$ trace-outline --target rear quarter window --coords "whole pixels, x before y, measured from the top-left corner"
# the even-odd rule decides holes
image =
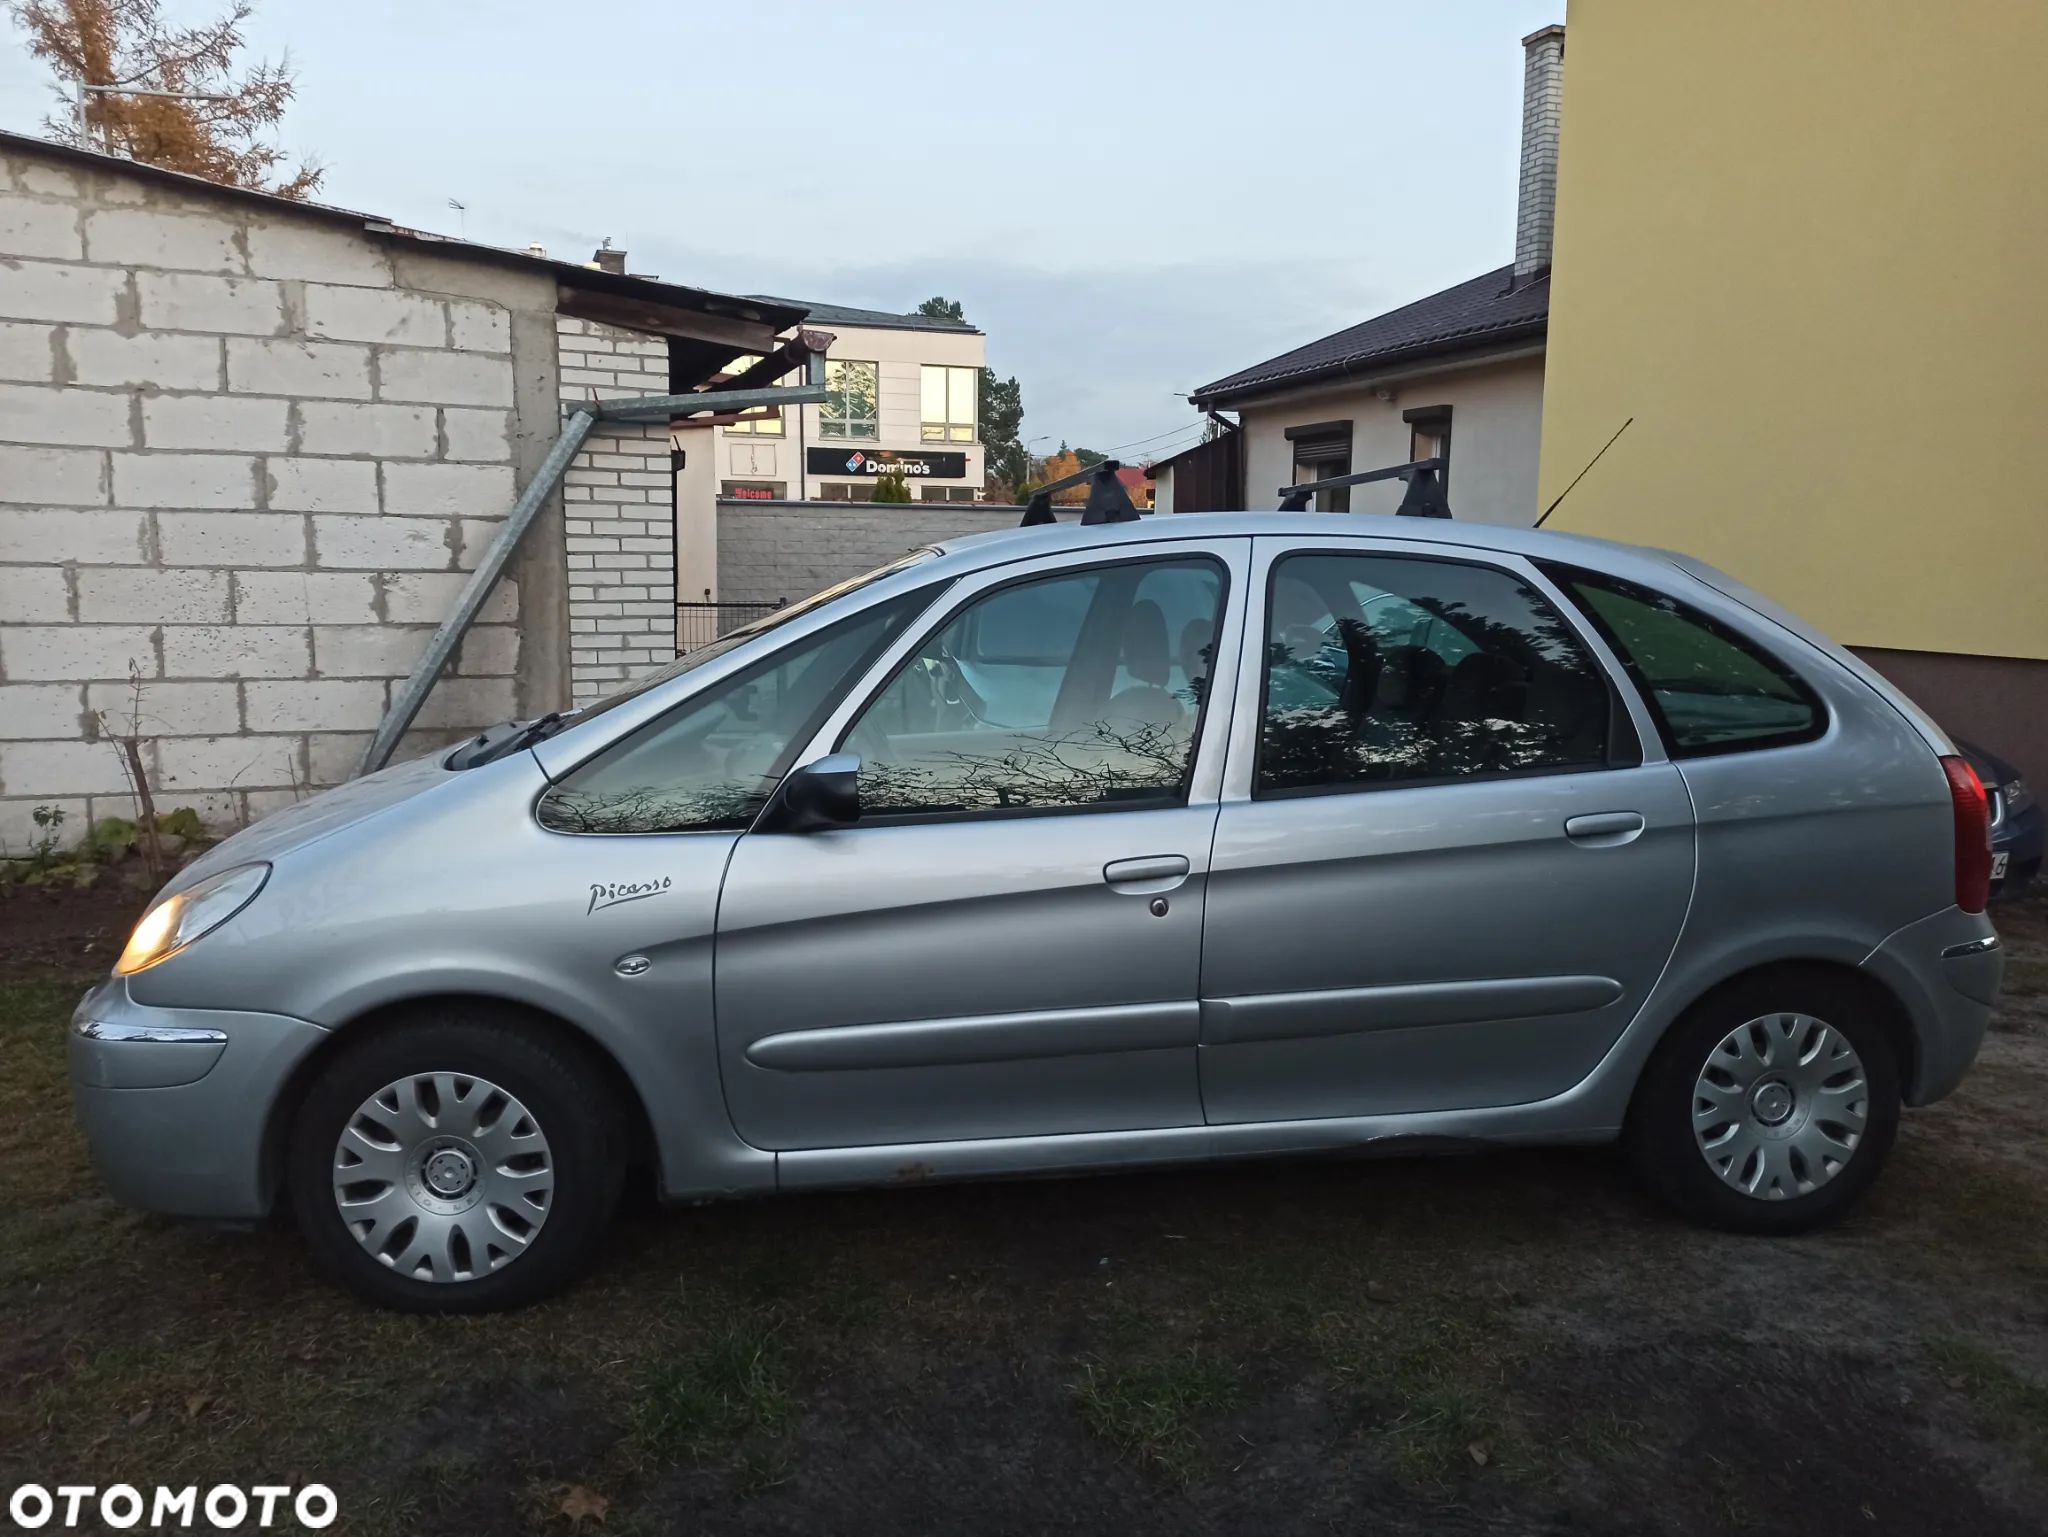
[[[1692,757],[1785,745],[1816,739],[1826,728],[1825,710],[1814,691],[1780,660],[1729,627],[1669,595],[1610,575],[1570,567],[1545,565],[1546,573],[1570,594],[1618,654],[1652,710],[1671,756]]]

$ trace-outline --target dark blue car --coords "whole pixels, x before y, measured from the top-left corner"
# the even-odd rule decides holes
[[[1958,740],[1957,745],[1981,778],[1989,795],[1993,857],[1991,896],[1994,901],[2012,898],[2029,885],[2040,872],[2048,831],[2048,817],[2019,772],[2011,763],[1975,744]]]

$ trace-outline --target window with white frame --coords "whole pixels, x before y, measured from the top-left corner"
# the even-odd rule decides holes
[[[971,367],[932,365],[921,365],[921,439],[928,442],[975,442],[979,371]]]
[[[865,441],[876,441],[879,436],[878,401],[878,365],[873,361],[828,360],[826,371],[827,396],[820,408],[820,432],[825,437]]]
[[[752,410],[741,420],[727,424],[725,430],[729,434],[779,437],[785,435],[781,407],[768,407]],[[762,360],[757,354],[737,357],[726,365],[724,372],[728,380],[739,377]],[[787,376],[777,384],[791,383],[795,376]]]

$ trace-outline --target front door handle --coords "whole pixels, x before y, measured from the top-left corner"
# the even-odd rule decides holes
[[[1564,832],[1573,841],[1587,847],[1610,847],[1630,843],[1646,828],[1645,817],[1629,810],[1573,816],[1564,822]]]
[[[1137,857],[1113,861],[1103,867],[1103,877],[1106,883],[1119,890],[1139,894],[1147,894],[1172,890],[1183,882],[1192,868],[1189,859],[1178,854]]]

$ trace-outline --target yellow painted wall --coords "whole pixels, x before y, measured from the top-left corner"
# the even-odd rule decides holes
[[[1568,16],[1558,218],[1539,480],[1546,506],[1628,416],[1635,422],[1546,526],[1680,549],[1723,567],[1849,644],[2048,659],[2048,2],[2007,0],[1571,0]]]

